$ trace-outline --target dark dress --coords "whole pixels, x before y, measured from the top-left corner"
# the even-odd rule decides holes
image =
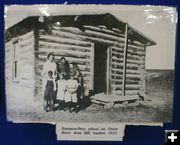
[[[64,65],[63,63],[58,63],[57,66],[57,72],[60,73],[64,73],[65,77],[68,78],[69,77],[70,67],[69,69],[69,64],[67,61]]]
[[[77,89],[77,94],[78,104],[79,108],[77,109],[81,109],[85,106],[83,106],[84,102],[83,98],[84,96],[84,87],[83,76],[79,68],[79,67],[75,68],[72,68],[71,71],[74,72],[75,75],[74,79],[77,80],[79,85]]]

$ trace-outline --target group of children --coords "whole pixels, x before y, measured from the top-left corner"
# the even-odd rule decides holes
[[[58,102],[59,106],[59,110],[69,110],[69,112],[73,112],[73,111],[77,113],[78,111],[79,104],[78,103],[78,91],[79,89],[82,90],[82,88],[80,73],[79,71],[72,71],[71,70],[67,79],[67,74],[63,72],[60,72],[55,75],[54,75],[52,71],[49,71],[46,79],[45,80],[43,88],[44,88],[44,108],[46,112],[49,111],[53,111],[55,106],[55,102]],[[82,91],[80,92],[82,96]]]

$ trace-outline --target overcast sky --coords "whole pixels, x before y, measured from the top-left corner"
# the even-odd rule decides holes
[[[89,14],[87,13],[96,14],[109,12],[111,13],[121,20],[127,22],[131,25],[155,41],[158,45],[147,47],[146,56],[146,69],[174,69],[175,55],[175,37],[177,16],[176,12],[174,8],[166,7],[153,7],[147,6],[149,7],[139,6],[122,6],[109,5],[103,6],[101,5],[85,6],[70,5],[72,6],[52,5],[47,5],[19,6],[9,6],[5,7],[5,27],[7,28],[11,26],[20,21],[28,16],[45,15],[47,16],[52,15],[85,14]]]

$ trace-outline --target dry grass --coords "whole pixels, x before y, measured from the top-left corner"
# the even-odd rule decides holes
[[[172,108],[173,100],[172,95],[173,71],[147,71],[146,92],[146,97],[151,99],[153,101],[146,101],[139,105],[135,106],[128,106],[119,108],[103,109],[103,107],[95,104],[92,104],[77,113],[70,113],[67,111],[63,111],[47,112],[42,112],[40,108],[43,108],[38,104],[28,104],[26,107],[24,104],[20,105],[9,104],[8,107],[8,120],[19,121],[30,121],[45,122],[50,121],[55,122],[59,121],[78,122],[170,122],[172,118]]]

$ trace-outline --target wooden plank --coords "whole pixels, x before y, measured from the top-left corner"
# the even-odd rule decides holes
[[[119,69],[113,68],[111,69],[112,73],[118,74],[122,74],[123,73],[122,69]],[[127,69],[126,73],[129,74],[139,74],[139,71],[135,70],[131,70]]]
[[[140,89],[139,85],[126,85],[125,89],[128,90],[139,90]],[[118,90],[122,90],[123,86],[121,85],[113,85],[114,90],[113,88],[113,90],[117,91]]]
[[[85,65],[89,66],[91,62],[90,63],[90,59],[86,59],[76,58],[70,57],[66,57],[66,59],[70,64],[73,63],[77,63],[79,65]],[[46,56],[44,55],[39,54],[38,57],[40,58],[37,58],[37,61],[40,61],[45,62],[46,60]],[[58,55],[60,56],[55,56],[57,62],[62,56]]]
[[[101,105],[105,105],[107,103],[104,102],[92,99],[91,102],[97,104]]]
[[[112,56],[113,56],[117,58],[123,58],[123,54],[122,53],[112,52]]]
[[[132,56],[136,56],[140,57],[142,54],[138,51],[136,51],[132,49],[130,49],[129,51],[128,49],[128,54],[130,54]]]
[[[71,57],[82,58],[86,58],[90,57],[90,54],[88,53],[81,52],[68,50],[64,50],[58,49],[60,50],[46,49],[44,50],[42,47],[39,51],[35,51],[35,53],[40,54],[46,55],[46,56],[50,53],[55,53],[53,54],[58,55],[66,57]]]
[[[140,78],[141,78],[139,74],[127,74],[126,77],[131,79],[140,80]]]
[[[57,43],[47,42],[40,40],[39,43],[39,49],[43,48],[54,49],[62,49],[66,50],[64,49],[68,50],[67,49],[71,50],[82,51],[87,52],[85,51],[90,51],[90,47],[74,46],[76,45],[61,44]]]
[[[141,46],[129,43],[129,44],[128,48],[131,49],[138,51],[144,51],[144,47],[143,49],[144,46]]]
[[[139,84],[139,81],[141,80],[134,78],[136,79],[131,78],[127,78],[126,80],[126,84]],[[122,79],[112,79],[112,84],[122,84]]]
[[[139,75],[137,75],[127,74],[126,77],[126,79],[136,80],[139,81],[141,79]],[[122,80],[123,79],[123,75],[116,74],[112,74],[112,79],[116,80],[114,79],[118,80]]]
[[[120,47],[112,46],[112,52],[115,52],[122,53],[123,55],[124,51],[123,47]]]
[[[127,54],[127,59],[131,60],[135,60],[139,61],[139,59],[140,57],[133,55]]]
[[[121,59],[125,56],[121,53],[113,52],[112,51],[112,56],[114,56],[114,58]],[[132,60],[139,60],[140,57],[136,55],[132,55],[127,53],[127,59]]]
[[[123,68],[123,64],[116,62],[112,62],[113,69],[114,68]],[[127,68],[137,68],[138,70],[138,65],[136,64],[128,64],[130,63],[126,64]]]
[[[94,43],[92,43],[91,46],[91,60],[90,65],[91,63],[91,69],[90,67],[91,74],[90,87],[91,90],[94,90],[94,51],[95,47],[94,49]]]
[[[83,71],[81,72],[83,76],[83,78],[90,78],[91,77],[91,73],[89,72]],[[36,71],[35,74],[36,77],[41,77],[41,71]]]
[[[107,83],[106,90],[107,94],[111,94],[111,80],[112,76],[111,71],[112,57],[112,48],[109,46],[107,50],[107,64],[106,62],[107,66],[106,69],[107,67],[106,80],[106,85]]]
[[[79,64],[78,66],[80,70],[81,71],[85,71],[90,72],[90,66],[86,65],[83,65]],[[44,61],[38,61],[37,63],[39,64],[37,64],[38,66],[36,70],[42,70],[43,68]]]
[[[40,40],[48,42],[51,42],[63,44],[74,45],[86,47],[91,47],[91,43],[84,41],[80,40],[82,41],[78,40],[72,39],[60,37],[55,36],[51,35],[40,35],[39,38]]]
[[[122,80],[112,79],[112,84],[122,84]]]
[[[111,77],[112,75],[112,79],[123,79],[123,75],[121,74],[122,75],[116,74],[112,74]]]
[[[131,79],[127,80],[126,81],[127,86],[128,84],[132,85],[130,84],[139,84],[139,81],[133,80],[129,80]]]
[[[128,41],[129,46],[128,44],[128,51],[132,52],[133,51],[138,51],[136,52],[140,53],[144,51],[144,47],[140,46],[133,45],[129,42]],[[119,49],[120,51],[124,50],[124,43],[120,42],[117,43],[116,42],[114,46],[113,44],[113,48],[117,50]]]
[[[140,83],[139,81],[140,89],[140,95],[145,96],[145,59],[146,55],[145,57],[146,52],[145,54],[146,48],[145,46],[144,49],[144,55],[142,55],[140,60],[141,62],[139,67],[140,77]]]
[[[85,35],[89,37],[93,37],[94,39],[94,37],[99,38],[106,39],[104,40],[109,40],[113,41],[120,42],[124,43],[124,38],[118,37],[111,35],[95,31],[91,30],[88,30],[84,31],[84,32],[76,28],[72,27],[63,27],[62,26],[61,31],[66,32],[68,32],[80,35]]]
[[[83,76],[84,84],[85,85],[91,86],[90,85],[90,81],[91,77],[89,76],[85,76],[84,78]],[[39,77],[36,73],[36,78],[39,78],[35,80],[37,84],[38,83],[41,84],[42,83],[42,79],[43,79],[40,75]]]
[[[123,74],[122,69],[111,68],[111,74],[118,74],[122,75]]]
[[[142,52],[138,50],[131,47],[128,47],[127,52],[129,54],[137,56],[141,56],[142,54]],[[124,48],[122,45],[121,47],[113,46],[112,48],[114,49],[112,49],[114,52],[123,53],[124,51],[123,47]]]
[[[135,64],[139,65],[141,63],[137,60],[129,59],[127,59],[127,63],[131,64]],[[112,56],[112,61],[114,62],[123,63],[123,59],[122,58],[118,58],[114,56]]]
[[[140,90],[135,91],[137,90],[133,91],[135,90],[126,90],[126,95],[138,95],[139,91]],[[114,91],[114,94],[117,95],[122,95],[122,91]]]
[[[123,32],[117,28],[112,28],[113,31],[117,33],[121,33],[120,34],[122,33],[123,35]]]
[[[138,70],[138,66],[130,64],[128,64],[127,67],[128,70]],[[113,64],[115,62],[112,62],[112,67],[114,69],[122,69],[123,67],[120,63],[119,65],[117,64]]]
[[[135,88],[139,87],[139,84],[127,84],[126,86],[130,88],[130,87]],[[116,84],[118,85],[114,84],[112,85],[115,89],[117,87],[122,88],[122,84]]]
[[[124,101],[135,100],[139,99],[139,96],[137,95],[132,95],[134,96],[130,95],[132,96],[126,95],[128,96],[123,96],[119,97],[117,94],[117,96],[107,95],[101,95],[101,96],[97,94],[98,95],[92,96],[92,100],[96,100],[100,102],[108,103],[113,102],[120,102]]]
[[[111,58],[113,63],[114,62],[121,64],[123,63],[123,59],[122,58],[118,58],[113,56]]]
[[[98,37],[91,37],[86,35],[80,34],[76,34],[72,32],[57,31],[54,32],[54,30],[51,32],[56,33],[57,36],[62,36],[60,37],[68,38],[72,39],[85,41],[90,42],[99,42],[103,44],[109,45],[113,45],[118,43],[115,41],[110,40],[101,38],[102,37],[96,38]]]
[[[138,70],[131,70],[127,69],[126,74],[134,74],[139,75],[140,74]]]
[[[118,33],[114,31],[106,29],[107,28],[104,28],[100,27],[102,28],[93,26],[88,26],[84,25],[84,29],[85,27],[86,29],[95,31],[107,34],[118,37],[124,37],[124,34],[122,33]]]
[[[131,45],[129,46],[133,45],[131,46],[135,46],[139,47],[144,48],[145,45],[136,41],[133,42],[129,41],[131,42],[127,42]]]
[[[136,60],[131,60],[127,59],[127,64],[130,64],[139,65],[140,62]]]

